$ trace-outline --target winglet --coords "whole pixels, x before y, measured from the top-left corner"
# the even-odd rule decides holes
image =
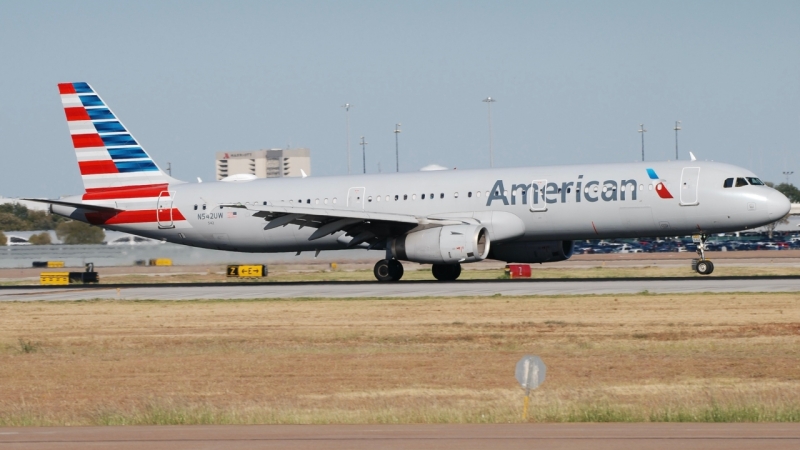
[[[695,161],[696,159],[695,155],[691,152],[689,152],[691,160],[691,161]]]

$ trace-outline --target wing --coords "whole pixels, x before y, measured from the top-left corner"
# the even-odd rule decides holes
[[[330,209],[298,206],[244,205],[240,203],[219,204],[220,208],[236,208],[251,211],[254,217],[263,217],[268,223],[263,229],[267,230],[291,224],[303,227],[317,228],[307,239],[312,241],[344,230],[353,239],[347,244],[350,248],[363,243],[369,244],[370,248],[380,248],[387,238],[427,228],[469,223],[477,223],[473,218],[448,218],[425,217],[402,214],[369,212],[362,211]]]

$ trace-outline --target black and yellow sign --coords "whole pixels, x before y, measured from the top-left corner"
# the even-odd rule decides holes
[[[69,284],[69,272],[42,272],[40,275],[40,285],[65,285]]]
[[[267,276],[267,268],[263,265],[227,265],[227,277],[262,277]]]

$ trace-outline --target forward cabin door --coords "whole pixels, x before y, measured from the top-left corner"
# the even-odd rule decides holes
[[[363,210],[365,202],[365,187],[352,187],[348,190],[347,207],[348,209]]]
[[[172,214],[173,208],[173,199],[172,194],[168,191],[162,191],[159,195],[157,203],[157,207],[156,211],[157,217],[158,228],[162,229],[175,228]]]
[[[680,190],[680,204],[683,206],[694,206],[699,204],[698,192],[700,168],[698,167],[685,167],[682,172]]]

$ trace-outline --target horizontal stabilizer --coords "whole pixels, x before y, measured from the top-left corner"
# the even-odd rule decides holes
[[[57,205],[77,208],[91,211],[106,212],[120,212],[121,210],[111,207],[96,205],[61,201],[57,200],[41,199],[21,199],[23,200],[36,202],[45,203],[53,205]]]

